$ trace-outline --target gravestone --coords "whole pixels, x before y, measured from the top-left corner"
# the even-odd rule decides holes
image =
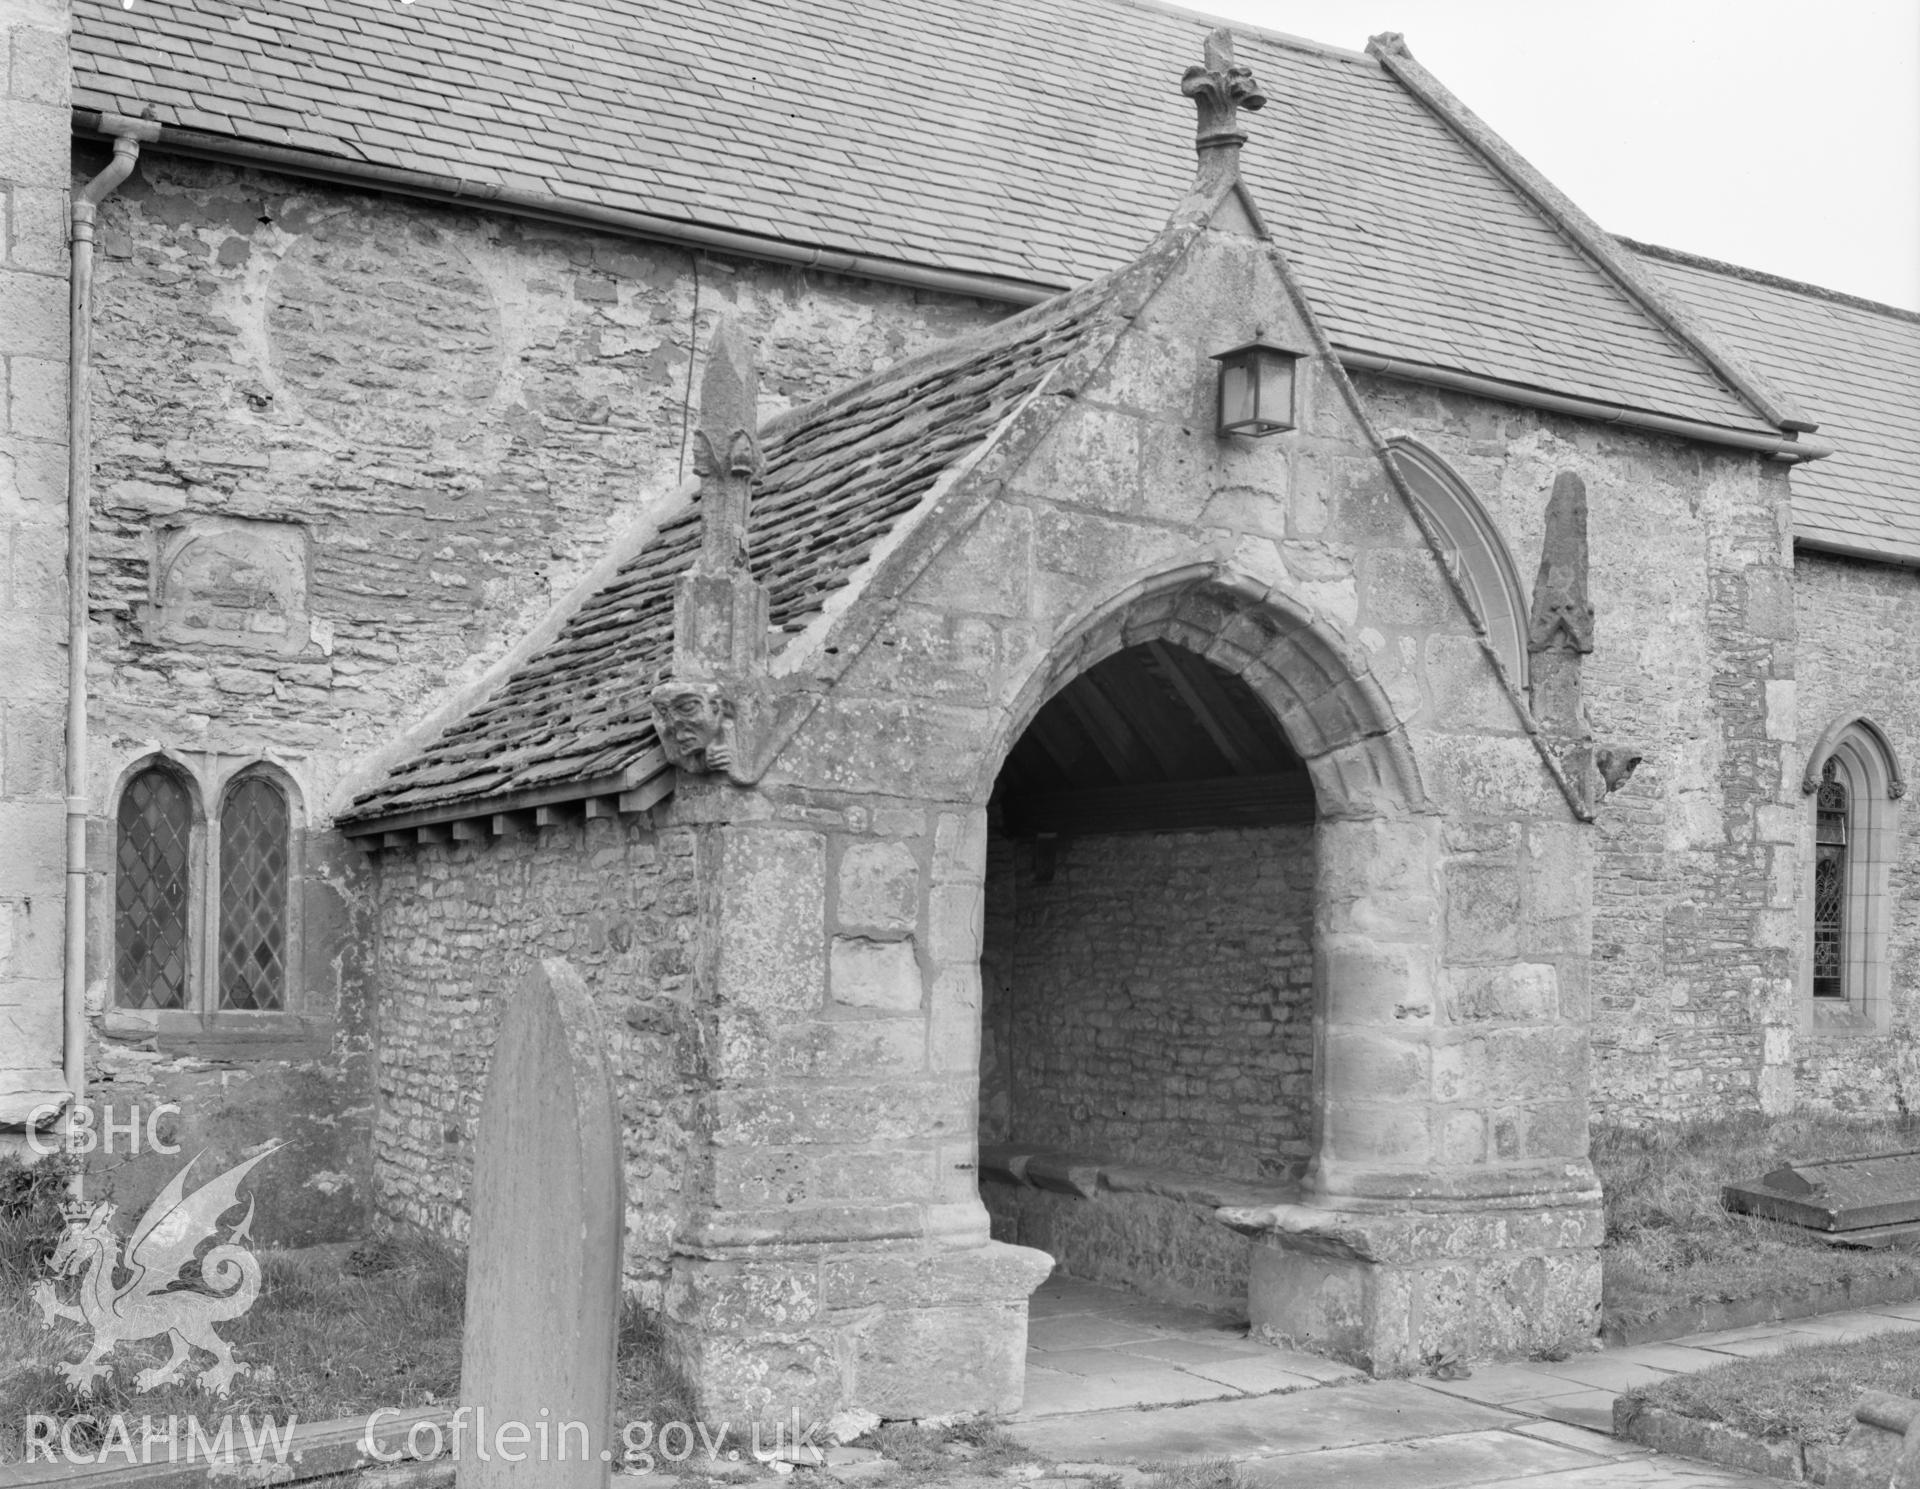
[[[603,1489],[610,1475],[615,1347],[619,1315],[624,1199],[620,1129],[601,1025],[581,977],[566,961],[545,960],[506,1001],[484,1096],[473,1185],[461,1397],[468,1416],[464,1439],[457,1439],[457,1489],[539,1484],[544,1489]]]

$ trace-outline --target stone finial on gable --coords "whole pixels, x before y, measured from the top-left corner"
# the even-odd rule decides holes
[[[1624,747],[1596,748],[1583,694],[1582,657],[1594,650],[1595,612],[1589,594],[1588,508],[1584,481],[1576,474],[1564,471],[1556,477],[1546,511],[1541,555],[1528,621],[1531,709],[1543,733],[1555,742],[1561,763],[1589,819],[1602,798],[1623,784],[1643,758],[1639,751]]]
[[[1529,619],[1529,650],[1535,654],[1552,649],[1567,649],[1584,654],[1593,650],[1594,611],[1588,593],[1587,499],[1583,480],[1576,474],[1565,471],[1556,477],[1546,513],[1541,562],[1536,580]]]
[[[1581,657],[1593,649],[1594,612],[1588,596],[1587,502],[1584,484],[1579,475],[1564,471],[1556,477],[1546,511],[1540,563],[1534,585],[1528,623],[1531,708],[1543,731],[1569,741],[1591,742],[1592,734],[1582,695]]]
[[[729,316],[716,329],[701,386],[699,423],[695,435],[695,469],[701,480],[702,560],[722,569],[746,566],[753,488],[763,464],[757,433],[757,380],[751,344]]]
[[[1204,45],[1204,63],[1188,68],[1181,79],[1181,92],[1194,99],[1199,110],[1196,145],[1204,161],[1210,152],[1225,150],[1237,160],[1237,150],[1248,138],[1237,126],[1237,109],[1260,110],[1267,102],[1250,69],[1235,62],[1232,32],[1224,27],[1209,32]]]
[[[757,431],[757,384],[750,342],[729,317],[715,331],[701,388],[699,420],[695,435],[695,469],[699,477],[702,538],[699,555],[676,583],[672,667],[652,687],[650,699],[663,753],[673,765],[694,775],[724,775],[743,782],[743,747],[754,739],[765,679],[769,618],[767,592],[748,566],[753,499],[763,462]]]

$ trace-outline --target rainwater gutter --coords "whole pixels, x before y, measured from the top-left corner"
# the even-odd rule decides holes
[[[1911,551],[1903,552],[1890,546],[1878,547],[1868,543],[1849,541],[1828,536],[1796,533],[1794,537],[1795,550],[1842,557],[1920,571],[1920,555]]]
[[[1599,423],[1627,426],[1762,453],[1782,461],[1803,462],[1826,457],[1834,453],[1831,446],[1786,435],[1769,435],[1556,394],[1516,384],[1350,350],[1337,351],[1342,367],[1546,410]]]
[[[168,126],[153,126],[155,148],[189,157],[277,171],[291,175],[451,204],[482,205],[518,216],[777,263],[1022,306],[1038,304],[1056,297],[1066,288],[1002,277],[936,269],[891,259],[805,246],[767,237],[432,173],[379,165],[316,152],[262,144]],[[116,117],[75,109],[74,126],[85,134],[109,133],[97,120]]]
[[[70,331],[67,573],[68,583],[68,660],[65,768],[65,938],[62,991],[63,1077],[76,1109],[85,1100],[85,965],[87,916],[88,714],[87,706],[89,537],[91,476],[89,373],[95,221],[98,205],[132,173],[142,143],[158,138],[159,125],[114,114],[101,114],[96,131],[113,139],[113,160],[72,199],[70,218]]]

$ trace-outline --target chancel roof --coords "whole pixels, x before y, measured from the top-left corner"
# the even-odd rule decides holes
[[[1920,563],[1920,314],[1664,249],[1634,245],[1644,266],[1690,304],[1743,357],[1796,399],[1837,452],[1824,460],[1795,466],[1792,477],[1795,536],[1808,544]]]
[[[1191,107],[1174,84],[1209,23],[1185,13],[1118,0],[812,0],[415,0],[139,0],[75,0],[76,106],[149,116],[169,125],[835,250],[1060,288],[1083,284],[1131,259],[1151,239],[1192,176]],[[1494,164],[1373,57],[1239,28],[1240,50],[1271,102],[1251,125],[1246,177],[1336,347],[1748,432],[1773,426]]]
[[[1108,279],[936,350],[770,423],[762,432],[766,461],[752,515],[752,567],[768,590],[770,624],[789,635],[804,628],[904,517],[1042,387],[1049,372],[1107,324]],[[461,803],[527,797],[551,787],[599,784],[608,792],[656,747],[648,690],[671,656],[675,582],[699,551],[701,527],[697,497],[567,618],[557,635],[510,671],[479,704],[351,804],[342,821],[451,808]]]

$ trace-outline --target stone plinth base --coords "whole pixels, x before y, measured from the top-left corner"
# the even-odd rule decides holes
[[[802,1425],[852,1406],[889,1418],[913,1418],[959,1412],[1009,1412],[1019,1408],[1024,1385],[1028,1297],[1053,1269],[1053,1259],[1040,1251],[994,1242],[963,1248],[930,1247],[925,1242],[875,1241],[858,1245],[775,1248],[717,1257],[679,1257],[667,1298],[666,1325],[674,1363],[693,1391],[697,1408],[705,1419],[790,1423],[796,1412]]]
[[[1601,1211],[1594,1203],[1539,1209],[1437,1214],[1359,1214],[1290,1206],[1236,1215],[1231,1223],[1256,1238],[1247,1301],[1254,1336],[1353,1363],[1378,1376],[1409,1372],[1449,1354],[1467,1358],[1523,1357],[1544,1349],[1584,1346],[1599,1325]]]

